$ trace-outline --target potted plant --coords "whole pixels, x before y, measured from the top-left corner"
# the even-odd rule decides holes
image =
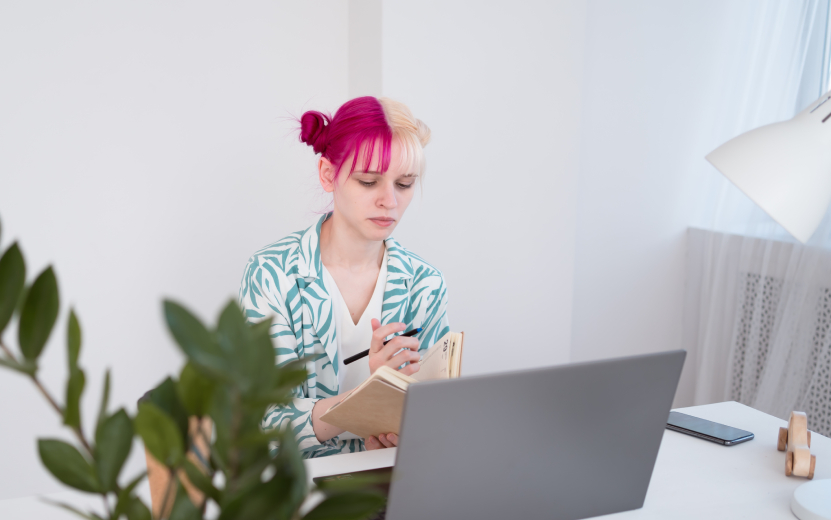
[[[173,520],[204,519],[208,503],[214,502],[219,520],[368,519],[382,507],[386,499],[366,481],[336,482],[309,489],[301,455],[290,430],[261,431],[260,421],[267,405],[288,403],[292,389],[305,380],[306,370],[300,362],[276,367],[268,320],[249,326],[234,300],[225,305],[215,326],[209,328],[183,306],[167,299],[163,305],[168,328],[187,361],[177,377],[169,377],[140,400],[136,415],[121,407],[112,412],[109,402],[110,372],[106,373],[100,408],[95,425],[82,425],[81,398],[86,386],[85,372],[79,363],[82,341],[80,322],[74,310],[70,310],[67,329],[68,375],[62,403],[47,391],[39,378],[39,359],[57,321],[59,310],[59,290],[53,267],[47,267],[27,286],[25,262],[18,243],[12,243],[0,257],[0,365],[30,379],[75,436],[75,445],[56,439],[38,439],[38,451],[43,464],[55,478],[71,488],[104,497],[102,511],[81,511],[67,504],[55,504],[90,520],[150,520],[155,515],[135,492],[146,472],[126,479],[121,474],[136,435],[141,438],[150,456],[168,477],[159,504],[153,504],[158,517]],[[2,335],[13,320],[17,321],[17,348],[13,348]],[[309,493],[320,493],[323,499],[308,512],[300,510]]]

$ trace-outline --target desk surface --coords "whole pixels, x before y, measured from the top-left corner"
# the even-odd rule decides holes
[[[789,506],[793,490],[808,480],[784,476],[784,454],[776,450],[778,428],[787,422],[734,402],[729,402],[681,409],[684,413],[723,423],[753,432],[755,440],[732,447],[725,447],[672,431],[665,432],[643,509],[599,517],[603,519],[701,519],[706,518],[793,519]],[[388,466],[395,460],[395,448],[306,461],[310,479],[314,477]],[[0,501],[0,519],[50,520],[78,518],[71,514],[40,502],[36,496]],[[815,479],[831,478],[831,439],[813,434],[811,451],[817,456]],[[48,496],[52,499],[81,505],[89,496],[69,491]]]
[[[754,432],[754,440],[731,447],[726,447],[673,431],[665,431],[643,509],[599,517],[604,519],[691,519],[714,518],[791,519],[790,502],[793,491],[807,479],[784,476],[785,454],[776,450],[779,426],[786,426],[787,422],[735,402],[727,402],[679,409],[684,413]],[[388,466],[394,461],[395,449],[320,458],[306,463],[310,479],[314,477]],[[811,450],[817,457],[815,479],[831,478],[831,439],[813,434]]]

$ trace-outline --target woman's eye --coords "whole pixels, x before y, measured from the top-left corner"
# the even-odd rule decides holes
[[[363,181],[359,180],[358,182],[363,186],[368,187],[375,185],[375,181]]]
[[[399,183],[398,186],[401,189],[408,189],[412,187],[413,183],[405,184]]]

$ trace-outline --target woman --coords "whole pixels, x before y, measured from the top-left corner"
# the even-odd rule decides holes
[[[321,217],[315,225],[293,234],[255,253],[246,267],[240,290],[240,302],[251,322],[273,316],[271,332],[274,339],[278,366],[297,359],[307,359],[308,381],[295,390],[293,402],[286,406],[271,406],[264,417],[263,427],[269,429],[292,425],[304,457],[315,457],[396,446],[399,438],[392,432],[363,440],[320,420],[320,416],[383,364],[409,375],[418,371],[419,351],[428,348],[448,332],[446,287],[441,272],[399,245],[391,236],[412,199],[416,184],[424,173],[423,147],[429,142],[430,130],[405,105],[385,98],[361,97],[347,102],[331,117],[312,110],[302,115],[300,139],[320,155],[318,166],[321,187],[333,196],[333,211]],[[382,344],[387,337],[422,326],[423,331],[415,337],[393,337],[387,345]],[[369,356],[345,366],[342,360],[369,348]]]

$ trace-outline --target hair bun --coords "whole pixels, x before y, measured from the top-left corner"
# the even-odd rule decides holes
[[[301,118],[301,127],[300,138],[301,142],[313,147],[314,152],[321,154],[325,152],[328,140],[330,118],[324,114],[316,111],[306,111]]]

